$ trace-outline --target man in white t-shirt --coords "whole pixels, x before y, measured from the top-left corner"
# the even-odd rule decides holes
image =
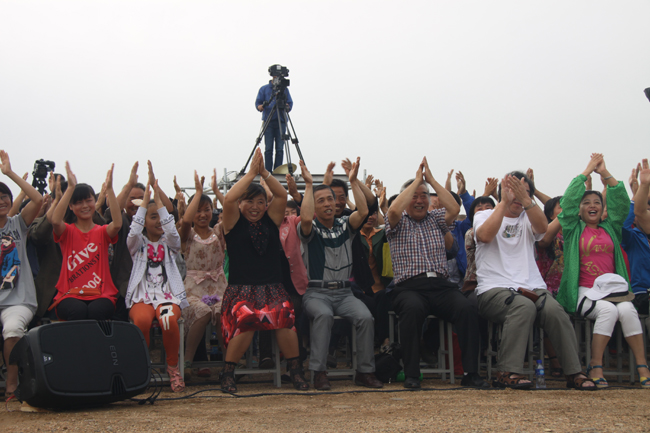
[[[592,381],[583,374],[577,351],[577,342],[568,316],[560,305],[546,289],[546,285],[536,265],[534,254],[534,243],[542,238],[548,226],[545,215],[532,199],[535,185],[522,172],[513,172],[505,176],[499,188],[501,200],[495,208],[477,212],[474,217],[474,234],[476,242],[476,261],[478,285],[476,289],[480,314],[490,321],[503,324],[502,336],[498,354],[497,378],[493,383],[493,387],[521,389],[531,388],[533,384],[523,376],[523,363],[530,330],[533,325],[542,326],[558,353],[558,358],[567,376],[567,385],[578,389],[589,390],[596,389]],[[525,289],[540,297],[535,302],[516,291]]]

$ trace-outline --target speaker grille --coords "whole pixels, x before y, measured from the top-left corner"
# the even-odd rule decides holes
[[[126,386],[121,376],[114,376],[112,381],[111,394],[115,396],[117,396],[122,395],[126,393]]]
[[[104,334],[105,336],[110,337],[112,336],[113,332],[113,323],[109,321],[98,321],[97,323]]]

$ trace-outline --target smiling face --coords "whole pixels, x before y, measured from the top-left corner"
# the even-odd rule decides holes
[[[406,210],[409,216],[415,220],[420,220],[424,218],[427,214],[429,209],[430,201],[428,190],[426,185],[420,185],[415,192]]]
[[[203,202],[199,204],[199,207],[194,217],[193,222],[194,226],[203,229],[209,229],[209,224],[212,218],[212,207],[209,202]]]
[[[8,194],[0,192],[0,216],[6,216],[9,212],[12,206],[12,203],[11,196]]]
[[[334,191],[336,196],[335,198],[335,202],[336,218],[341,217],[345,208],[346,208],[347,202],[345,194],[343,187],[337,187],[335,186],[330,188]]]
[[[334,220],[338,206],[334,197],[329,189],[323,189],[315,192],[314,195],[314,207],[316,216],[321,223]]]
[[[602,200],[597,194],[591,193],[584,196],[580,203],[580,218],[590,227],[595,228],[600,223],[603,216],[603,209],[604,211]]]
[[[375,227],[377,222],[378,214],[377,212],[372,213],[374,214],[369,215],[367,221],[364,225],[364,228],[367,229],[371,229]]]
[[[146,215],[145,220],[145,227],[149,240],[155,242],[162,236],[163,232],[161,221],[154,202],[148,206]]]
[[[95,212],[95,206],[96,202],[95,197],[91,195],[90,197],[81,200],[76,202],[69,205],[69,207],[74,214],[78,220],[91,220]]]
[[[239,203],[239,208],[241,213],[244,218],[251,222],[256,222],[260,220],[264,215],[266,211],[267,206],[267,202],[265,194],[259,194],[247,199],[241,199]]]

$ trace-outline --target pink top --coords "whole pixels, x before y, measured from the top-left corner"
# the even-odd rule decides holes
[[[603,228],[593,229],[586,226],[580,238],[580,265],[579,286],[589,288],[593,287],[594,280],[599,276],[608,273],[616,273],[614,258],[614,245],[612,239]]]
[[[281,243],[290,266],[291,272],[291,278],[297,292],[301,295],[305,293],[308,282],[307,271],[302,258],[301,247],[301,243],[298,237],[297,231],[297,227],[301,220],[299,216],[292,215],[284,217],[279,230]]]

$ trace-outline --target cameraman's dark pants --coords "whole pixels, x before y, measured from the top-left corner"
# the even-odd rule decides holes
[[[423,325],[427,315],[432,314],[454,324],[457,332],[462,355],[463,370],[468,373],[475,373],[479,371],[478,360],[479,341],[478,314],[477,307],[468,301],[458,289],[457,285],[449,282],[443,278],[422,278],[418,279],[410,279],[401,283],[394,288],[393,309],[399,317],[399,332],[403,358],[405,376],[411,378],[419,378],[420,374],[419,362],[420,358],[419,344]]]
[[[265,167],[267,171],[271,172],[276,168],[283,164],[284,142],[282,137],[286,130],[286,125],[283,121],[280,128],[277,118],[270,121],[264,134],[265,140],[265,151],[264,155]],[[275,143],[275,162],[273,162],[274,151],[274,141]]]

